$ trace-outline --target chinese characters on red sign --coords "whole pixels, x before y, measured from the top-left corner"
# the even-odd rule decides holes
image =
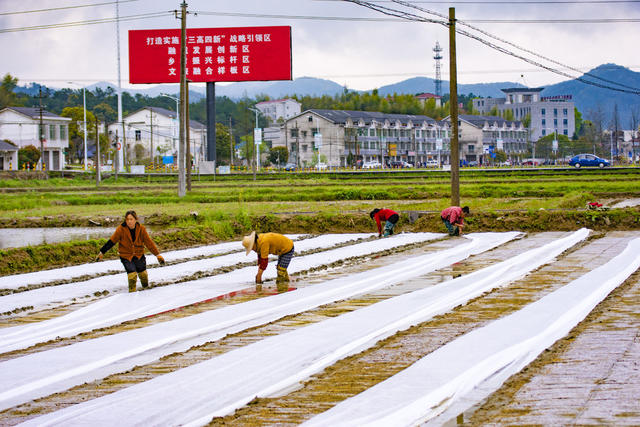
[[[248,81],[291,80],[291,28],[287,26],[268,27],[203,28],[186,30],[186,77],[193,82],[225,82]],[[162,29],[160,30],[129,30],[129,65],[130,83],[180,83],[180,29]]]

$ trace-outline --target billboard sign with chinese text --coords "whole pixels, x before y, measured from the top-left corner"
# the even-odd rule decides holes
[[[206,28],[186,29],[186,78],[192,82],[227,82],[250,81],[291,80],[291,28],[287,26],[260,27]],[[131,84],[148,83],[180,83],[180,29],[158,29],[156,30],[129,30],[129,76]]]

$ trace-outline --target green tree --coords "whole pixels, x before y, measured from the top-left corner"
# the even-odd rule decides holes
[[[289,155],[287,148],[283,146],[279,146],[277,147],[273,147],[270,151],[269,155],[269,159],[272,164],[280,165],[287,164]]]
[[[18,79],[13,77],[8,73],[3,77],[0,87],[0,109],[4,108],[8,106],[19,106],[18,99],[17,95],[14,93],[14,89],[17,87]]]
[[[22,168],[24,163],[29,163],[29,169],[35,169],[35,167],[40,158],[40,151],[36,147],[32,145],[28,145],[23,148],[19,149],[18,154],[18,160],[19,168]]]
[[[523,119],[522,122],[523,126],[528,129],[530,127],[531,121],[531,114],[529,113],[527,113]]]
[[[494,105],[491,109],[488,114],[490,116],[499,116],[499,112],[497,106]]]
[[[503,114],[503,118],[508,121],[514,121],[514,115],[512,110],[504,110]]]
[[[231,154],[230,150],[231,146],[231,138],[228,127],[220,123],[216,123],[216,157],[218,165],[229,165],[231,160]]]
[[[108,104],[104,102],[97,104],[93,109],[94,115],[97,115],[101,121],[105,121],[109,123],[113,123],[117,121],[117,111]]]
[[[500,163],[502,163],[506,161],[507,160],[507,156],[504,150],[497,150],[495,153],[496,157],[495,158],[495,162]]]
[[[577,107],[574,107],[575,125],[575,133],[573,134],[577,137],[575,138],[576,140],[578,136],[582,134],[582,122],[583,124],[582,118],[582,114],[578,111]]]
[[[77,159],[83,157],[84,153],[84,127],[82,123],[84,119],[84,111],[82,107],[68,107],[63,109],[61,116],[73,119],[69,123],[69,144],[70,158],[73,159],[73,158]],[[86,111],[87,125],[87,140],[95,140],[95,123],[96,119],[94,115],[91,111]]]

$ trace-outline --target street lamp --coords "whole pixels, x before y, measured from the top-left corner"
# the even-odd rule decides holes
[[[69,81],[68,84],[73,84],[77,86],[82,87],[83,95],[83,111],[84,117],[83,121],[84,129],[84,170],[86,173],[87,169],[87,162],[88,164],[87,155],[87,130],[86,107],[86,91],[84,86],[81,86],[76,83]]]
[[[180,99],[176,97],[163,93],[159,95],[162,96],[167,97],[173,99],[176,103],[176,115],[177,125],[174,129],[174,144],[176,139],[178,139],[178,131],[180,124],[180,112],[179,107]],[[178,142],[177,148],[178,154],[177,158],[179,155],[180,144]]]

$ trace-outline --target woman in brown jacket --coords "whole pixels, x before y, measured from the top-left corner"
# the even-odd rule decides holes
[[[160,254],[158,249],[146,230],[144,226],[137,222],[137,216],[134,210],[126,211],[124,222],[118,226],[114,233],[101,249],[95,260],[99,261],[103,259],[103,255],[117,243],[120,259],[128,275],[128,280],[129,292],[136,292],[137,277],[139,277],[143,288],[147,288],[149,284],[146,268],[146,259],[144,253],[145,246],[156,256],[160,264],[164,264],[164,259]]]

